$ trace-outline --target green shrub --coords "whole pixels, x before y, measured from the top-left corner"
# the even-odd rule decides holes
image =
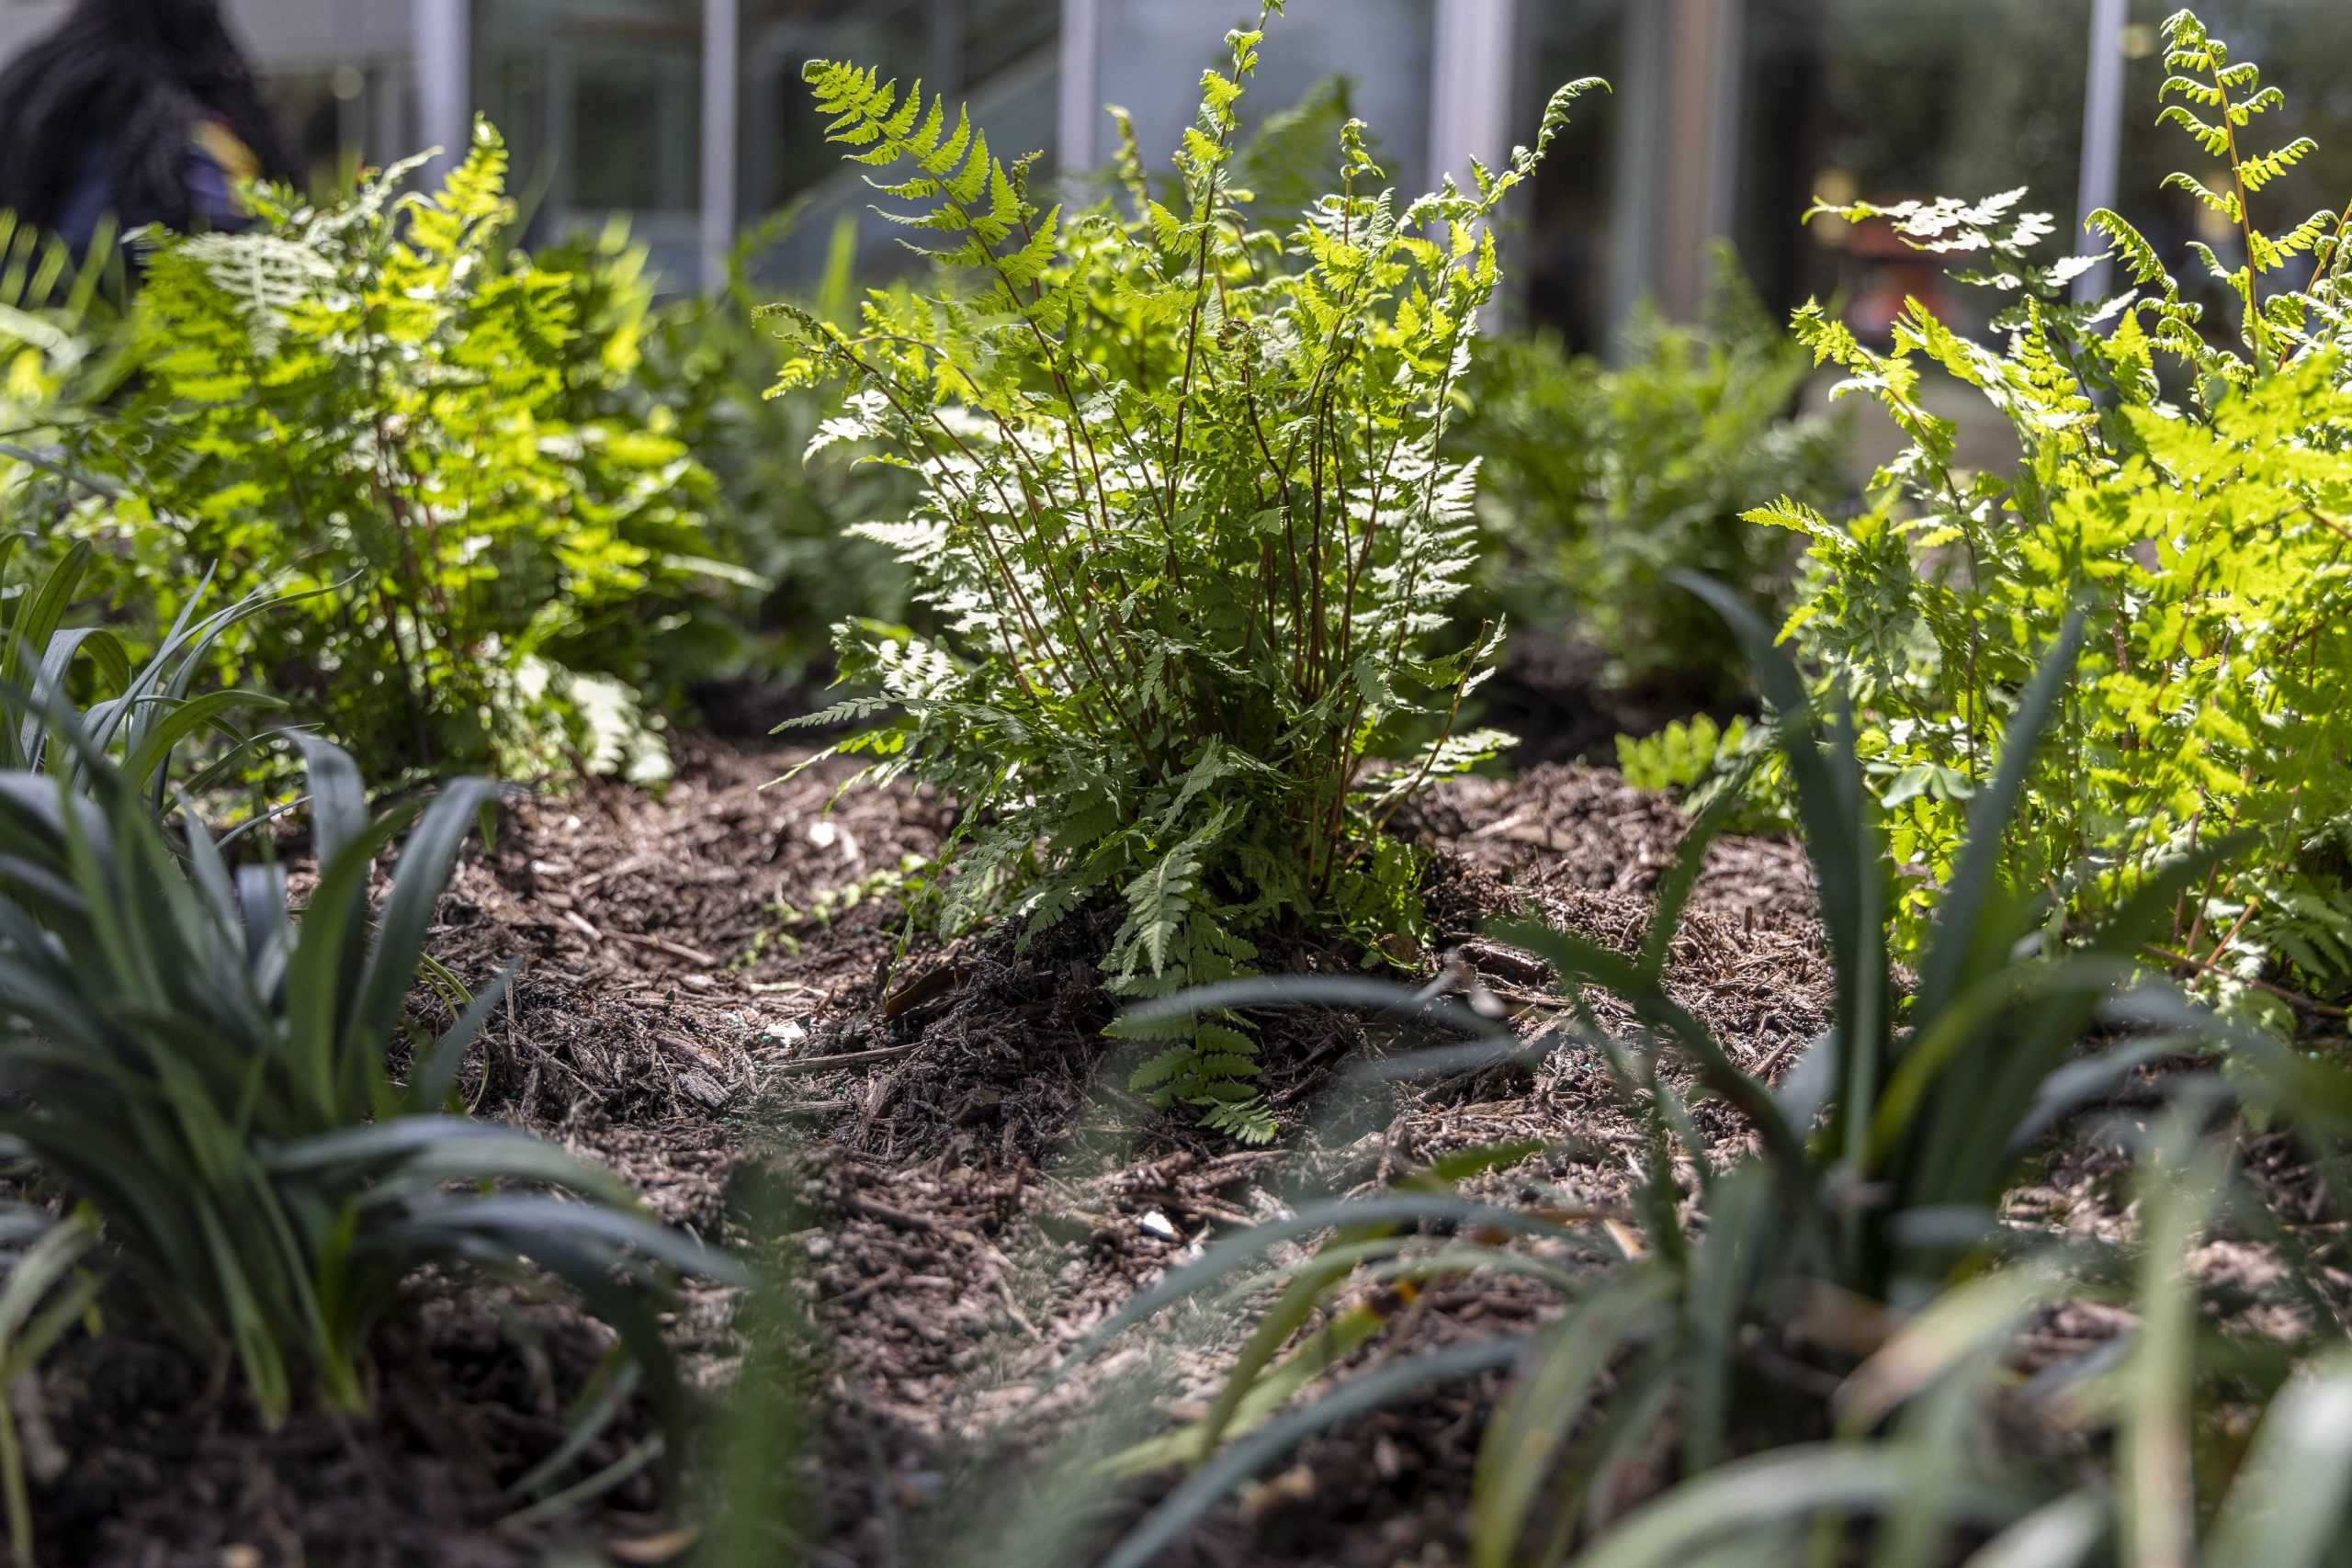
[[[626,762],[660,750],[658,736],[592,736],[590,719],[627,712],[627,692],[580,693],[578,676],[644,680],[664,616],[684,604],[704,542],[696,505],[706,484],[683,445],[662,423],[575,422],[566,417],[567,381],[627,352],[616,335],[587,342],[572,278],[508,252],[503,147],[487,126],[436,194],[398,197],[411,165],[390,170],[322,209],[266,187],[254,192],[256,228],[241,235],[151,236],[135,321],[142,378],[135,398],[107,413],[83,458],[124,493],[84,511],[81,526],[125,558],[124,578],[168,618],[208,564],[233,592],[262,584],[303,595],[301,611],[251,623],[223,647],[232,660],[315,711],[379,773],[490,765],[518,773],[560,766],[566,743]]]
[[[2136,230],[2109,211],[2091,218],[2133,281],[2131,291],[2098,305],[2066,304],[2059,292],[2088,262],[2035,263],[2029,254],[2052,225],[2009,193],[1973,206],[1951,200],[1841,209],[1849,221],[1885,218],[1913,247],[1965,255],[2005,299],[2003,353],[1958,335],[1915,301],[1895,324],[1890,351],[1871,350],[1815,305],[1799,311],[1795,326],[1816,357],[1849,373],[1841,390],[1874,398],[1910,442],[1876,477],[1869,507],[1843,524],[1790,499],[1753,514],[1805,537],[1807,570],[1787,632],[1822,679],[1851,691],[1861,710],[1861,741],[1900,860],[1916,869],[1900,900],[1910,941],[1953,872],[1966,802],[1987,780],[1993,740],[2044,644],[2079,597],[2094,599],[2093,636],[2000,866],[2005,884],[2054,891],[2078,921],[2096,921],[2175,856],[2235,830],[2252,830],[2256,847],[2187,897],[2154,942],[2247,1001],[2266,970],[2333,989],[2352,980],[2352,903],[2341,845],[2352,800],[2352,712],[2342,698],[2352,678],[2352,484],[2346,221],[2323,210],[2274,235],[2245,207],[2311,150],[2305,140],[2260,154],[2246,141],[2281,97],[2185,12],[2166,23],[2165,110],[2228,175],[2216,189],[2186,174],[2169,180],[2229,224],[2248,258],[2233,268],[2199,243],[2199,260],[2234,299],[2226,322],[2211,322]],[[1958,467],[1951,423],[1927,411],[1920,384],[1930,366],[1976,389],[2013,430],[2020,457],[2006,472]]]
[[[1524,627],[1565,628],[1595,642],[1607,653],[1606,680],[1618,688],[1668,690],[1702,705],[1732,702],[1745,694],[1722,652],[1719,629],[1694,601],[1667,585],[1673,570],[1704,573],[1769,601],[1785,594],[1793,550],[1741,520],[1757,497],[1782,492],[1826,510],[1843,495],[1838,421],[1791,414],[1813,365],[1804,347],[1777,327],[1724,249],[1716,252],[1702,325],[1679,326],[1645,304],[1626,329],[1615,365],[1566,354],[1554,333],[1502,338],[1483,350],[1467,380],[1469,412],[1459,429],[1463,449],[1482,457],[1481,524],[1493,542],[1484,592]]]
[[[115,1274],[198,1350],[232,1356],[261,1416],[274,1424],[300,1398],[347,1413],[368,1407],[376,1381],[367,1361],[370,1334],[419,1269],[463,1266],[522,1278],[541,1268],[565,1281],[618,1329],[675,1414],[676,1386],[646,1285],[652,1264],[719,1269],[718,1259],[639,1214],[626,1185],[526,1134],[445,1112],[466,1046],[504,991],[503,981],[474,999],[452,1030],[412,1053],[404,1085],[391,1072],[433,911],[469,825],[493,795],[480,780],[454,785],[426,807],[407,837],[379,919],[369,918],[373,865],[410,812],[369,820],[356,767],[340,749],[308,740],[311,826],[321,873],[297,921],[283,870],[273,863],[231,872],[215,840],[186,812],[184,843],[170,841],[141,791],[70,725],[59,740],[80,753],[85,794],[49,774],[0,773],[0,1130],[35,1174],[39,1193],[60,1201],[78,1264]],[[568,1198],[505,1190],[504,1182],[556,1190]],[[51,1337],[75,1320],[50,1314]]]
[[[1026,164],[1001,164],[965,116],[850,65],[810,64],[819,107],[915,233],[939,236],[968,294],[869,301],[855,333],[787,309],[803,348],[782,384],[838,376],[853,389],[811,447],[859,441],[918,476],[922,495],[909,515],[859,530],[895,547],[947,630],[939,639],[860,622],[841,630],[843,679],[870,689],[818,716],[883,720],[837,749],[951,792],[966,807],[945,918],[956,922],[998,910],[1031,937],[1099,897],[1123,906],[1104,968],[1116,991],[1151,995],[1247,971],[1269,930],[1332,921],[1364,942],[1420,935],[1414,856],[1378,829],[1388,811],[1424,783],[1492,752],[1497,737],[1456,732],[1463,697],[1487,672],[1498,628],[1442,657],[1430,649],[1476,559],[1469,516],[1476,468],[1446,459],[1443,442],[1481,308],[1500,276],[1488,218],[1535,165],[1585,83],[1554,96],[1533,149],[1399,209],[1351,121],[1341,132],[1343,185],[1283,235],[1253,229],[1233,191],[1235,109],[1262,34],[1232,33],[1233,73],[1205,73],[1202,111],[1177,157],[1182,211],[1151,198],[1135,161],[1130,209],[1041,210],[1026,197]],[[1229,1018],[1175,1018],[1157,1025],[1166,1046],[1136,1084],[1248,1137],[1269,1134],[1249,1035]]]
[[[2080,1481],[2064,1465],[1982,1464],[1978,1421],[2001,1379],[2003,1345],[2031,1312],[2075,1294],[2158,1304],[2133,1363],[2187,1414],[2182,1383],[2197,1362],[2173,1303],[2181,1255],[2211,1214],[2227,1141],[2188,1135],[2210,1119],[2220,1085],[2190,1075],[2167,1086],[2184,1103],[2145,1164],[2149,1219],[2137,1280],[2110,1256],[2004,1223],[2001,1202],[2043,1134],[2109,1096],[2140,1067],[2229,1032],[2163,981],[2135,978],[2135,946],[2224,849],[2165,867],[2076,952],[2040,942],[2041,900],[2002,886],[1996,862],[2085,637],[2078,615],[2027,686],[1969,816],[1966,841],[1905,1010],[1892,957],[1887,846],[1849,719],[1822,723],[1766,623],[1715,588],[1769,698],[1817,884],[1836,984],[1831,1024],[1777,1088],[1754,1075],[1668,990],[1664,973],[1714,826],[1702,821],[1666,877],[1639,954],[1627,958],[1568,932],[1524,924],[1498,933],[1551,959],[1574,1003],[1572,1026],[1430,1052],[1432,1073],[1566,1051],[1593,1054],[1647,1134],[1641,1179],[1630,1209],[1545,1197],[1523,1208],[1476,1202],[1453,1192],[1461,1178],[1542,1152],[1537,1144],[1465,1152],[1375,1198],[1305,1205],[1281,1223],[1226,1239],[1140,1296],[1088,1340],[1082,1357],[1172,1304],[1259,1266],[1278,1245],[1332,1233],[1309,1259],[1257,1274],[1254,1288],[1277,1290],[1207,1418],[1123,1459],[1124,1471],[1184,1460],[1199,1465],[1105,1562],[1105,1568],[1140,1568],[1235,1484],[1316,1432],[1445,1380],[1515,1367],[1482,1438],[1468,1518],[1476,1568],[1565,1562],[1634,1488],[1723,1471],[1706,1513],[1674,1493],[1627,1517],[1577,1562],[1688,1562],[1653,1547],[1724,1544],[1732,1561],[1843,1562],[1824,1517],[1909,1509],[1936,1527],[2008,1525]],[[1551,1285],[1566,1310],[1522,1336],[1474,1339],[1431,1355],[1389,1359],[1295,1409],[1290,1397],[1384,1332],[1399,1290],[1491,1270]],[[2274,1114],[2339,1143],[2352,1122],[2352,1079],[2249,1034],[2250,1095]],[[1710,1142],[1689,1111],[1694,1088],[1737,1112],[1753,1142],[1747,1153]],[[1623,1260],[1588,1273],[1523,1247],[1531,1237],[1607,1249]],[[2215,1358],[2267,1397],[2288,1379],[2291,1361]],[[1639,1033],[1612,1037],[1582,998],[1591,986],[1628,1004]],[[2099,1400],[2095,1407],[2136,1441],[2172,1404],[2144,1414]],[[1840,1426],[1856,1445],[1735,1461],[1740,1452],[1814,1443]],[[2089,1489],[2075,1508],[2121,1508],[2162,1495],[2134,1477],[2118,1504]],[[1859,1443],[1892,1417],[1913,1446],[1883,1452]],[[2137,1037],[2082,1047],[2097,1025],[2128,1022]],[[1257,1001],[1304,991],[1297,980],[1256,981]],[[1383,1005],[1409,1017],[1424,998],[1399,990]],[[2078,1392],[2097,1359],[2050,1381]],[[1701,1224],[1687,1223],[1684,1170]],[[1871,1561],[1945,1562],[1930,1552]],[[1788,1474],[1786,1494],[1758,1478]]]
[[[573,416],[663,427],[694,454],[709,487],[703,506],[709,551],[728,565],[725,600],[701,608],[662,651],[666,687],[720,672],[794,683],[831,673],[832,626],[858,616],[904,623],[910,613],[910,576],[884,545],[851,533],[858,523],[905,513],[913,489],[903,471],[882,464],[810,464],[801,457],[822,423],[839,412],[839,399],[813,387],[768,396],[775,378],[776,340],[759,326],[749,263],[798,216],[789,209],[743,233],[730,255],[726,289],[655,304],[643,279],[644,252],[618,226],[538,253],[539,265],[583,279],[604,310],[630,321],[627,373],[579,379]],[[851,319],[854,223],[844,220],[809,309],[829,322]],[[592,328],[587,339],[624,342]]]
[[[1690,789],[1713,777],[1717,770],[1746,749],[1751,732],[1746,719],[1737,716],[1723,726],[1702,712],[1685,721],[1672,721],[1655,735],[1639,739],[1621,734],[1616,742],[1620,768],[1629,785],[1651,793]]]

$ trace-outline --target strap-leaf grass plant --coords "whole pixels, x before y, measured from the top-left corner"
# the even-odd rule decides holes
[[[1281,233],[1256,228],[1236,171],[1238,107],[1275,5],[1229,39],[1230,70],[1204,73],[1200,112],[1174,157],[1182,194],[1172,208],[1151,196],[1131,144],[1121,160],[1128,200],[1074,212],[1032,200],[1026,159],[1002,163],[965,113],[852,64],[813,62],[805,72],[831,128],[917,236],[936,236],[950,286],[933,297],[876,297],[854,331],[779,307],[799,347],[780,385],[840,377],[851,393],[810,449],[854,440],[916,475],[922,493],[909,515],[859,530],[897,548],[947,630],[937,639],[862,622],[840,628],[842,674],[861,694],[815,718],[881,720],[834,749],[951,792],[967,808],[944,918],[952,924],[1000,913],[1030,938],[1097,898],[1124,910],[1104,964],[1116,992],[1149,997],[1247,972],[1270,930],[1340,926],[1364,947],[1421,934],[1415,856],[1380,828],[1418,788],[1493,753],[1499,737],[1460,730],[1465,697],[1488,671],[1500,627],[1449,649],[1439,638],[1476,561],[1470,513],[1476,466],[1448,459],[1446,438],[1481,311],[1500,278],[1491,219],[1542,158],[1588,81],[1553,96],[1531,149],[1400,206],[1352,120],[1340,130],[1341,185]],[[1270,1135],[1250,1033],[1232,1017],[1177,1017],[1151,1027],[1167,1048],[1138,1072],[1137,1086],[1247,1138]]]
[[[723,1271],[724,1261],[641,1214],[627,1185],[531,1135],[446,1111],[466,1048],[505,991],[503,981],[480,994],[444,1036],[417,1045],[400,1081],[392,1065],[434,910],[469,829],[493,795],[481,780],[454,784],[424,808],[370,818],[356,765],[339,748],[307,740],[310,818],[320,874],[298,920],[283,869],[272,863],[234,871],[191,808],[175,843],[141,792],[61,713],[58,743],[77,752],[82,787],[52,774],[0,772],[0,1134],[42,1195],[90,1236],[77,1261],[138,1291],[161,1324],[234,1365],[263,1419],[277,1423],[300,1400],[346,1413],[369,1407],[379,1381],[368,1357],[371,1333],[420,1268],[466,1266],[505,1276],[555,1275],[618,1331],[673,1416],[678,1393],[649,1288],[659,1266]],[[371,916],[374,863],[413,816],[388,894]],[[74,1320],[44,1316],[52,1336]]]
[[[2089,258],[2041,265],[2030,254],[2053,226],[2010,192],[1973,205],[1950,200],[1837,209],[1848,221],[1886,220],[1914,248],[1965,258],[2003,301],[2000,353],[1953,330],[1915,299],[1894,323],[1891,349],[1871,349],[1815,304],[1798,311],[1795,327],[1818,359],[1848,372],[1839,391],[1877,400],[1910,444],[1877,474],[1868,507],[1841,522],[1785,498],[1750,514],[1808,540],[1808,571],[1785,630],[1817,675],[1851,692],[1860,708],[1860,742],[1900,859],[1917,869],[1900,900],[1908,942],[1954,869],[1967,803],[1989,780],[1994,740],[2044,646],[2083,595],[2097,606],[2079,678],[2068,686],[2000,867],[2005,882],[2053,891],[2077,922],[2093,922],[2182,852],[2244,829],[2254,847],[2190,889],[2149,944],[2152,957],[2219,980],[2236,1002],[2278,1008],[2269,982],[2338,990],[2352,983],[2352,896],[2346,878],[2352,739],[2352,214],[2319,210],[2273,232],[2255,208],[2311,149],[2306,138],[2261,152],[2257,130],[2282,97],[2186,10],[2166,21],[2163,122],[2183,129],[2222,174],[2169,177],[2234,238],[2235,265],[2201,243],[2190,247],[2228,303],[2211,313],[2130,223],[2111,211],[2091,216],[2132,283],[2119,297],[2079,306],[2060,297]],[[2018,460],[2001,469],[1963,468],[1951,422],[1931,412],[1921,387],[1930,366],[1976,391],[2014,433]]]
[[[78,786],[85,781],[85,753],[93,751],[109,758],[133,789],[142,792],[158,813],[165,807],[175,752],[184,745],[220,735],[232,744],[210,766],[184,783],[198,794],[243,755],[243,741],[231,727],[231,716],[283,705],[256,692],[221,689],[190,695],[221,637],[284,602],[259,593],[201,615],[197,614],[209,577],[136,667],[120,638],[107,627],[63,626],[91,563],[92,547],[77,541],[46,568],[23,581],[11,581],[12,570],[37,542],[28,534],[0,534],[0,772],[51,772]],[[84,745],[56,744],[51,716],[62,704],[71,709]],[[87,705],[72,705],[77,693]]]

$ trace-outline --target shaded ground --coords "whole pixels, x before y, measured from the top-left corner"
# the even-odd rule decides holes
[[[379,1338],[381,1396],[374,1415],[343,1423],[322,1414],[299,1414],[273,1433],[243,1399],[223,1393],[222,1369],[207,1367],[155,1328],[114,1323],[102,1339],[70,1339],[44,1365],[37,1385],[19,1384],[11,1394],[36,1480],[39,1561],[52,1564],[137,1564],[141,1568],[245,1568],[308,1562],[362,1568],[431,1563],[454,1568],[527,1568],[557,1540],[623,1554],[662,1541],[666,1531],[650,1472],[621,1482],[592,1510],[567,1510],[548,1528],[515,1518],[534,1499],[508,1490],[564,1440],[566,1411],[606,1351],[609,1337],[567,1306],[519,1301],[506,1291],[430,1289]],[[640,1418],[594,1438],[576,1472],[590,1474],[619,1461],[644,1432]]]

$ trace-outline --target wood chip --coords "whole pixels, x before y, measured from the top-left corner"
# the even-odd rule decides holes
[[[767,1068],[768,1075],[779,1077],[800,1076],[894,1059],[913,1051],[918,1042],[863,1051],[795,1060]]]
[[[654,948],[703,968],[719,967],[720,960],[702,951],[662,936],[617,931],[616,935],[629,942]]]

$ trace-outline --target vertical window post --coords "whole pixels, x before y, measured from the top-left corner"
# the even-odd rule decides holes
[[[1437,0],[1430,97],[1429,182],[1432,186],[1449,173],[1466,183],[1470,159],[1476,157],[1492,169],[1509,154],[1514,80],[1512,62],[1517,0]]]
[[[1467,186],[1473,157],[1491,169],[1500,165],[1509,153],[1516,74],[1511,65],[1517,25],[1517,0],[1437,0],[1433,27],[1427,184],[1433,186],[1449,174]],[[1482,324],[1492,330],[1500,299],[1483,311]]]
[[[2075,245],[2085,243],[2081,224],[2092,211],[2113,206],[2117,198],[2121,148],[2125,66],[2122,37],[2127,18],[2127,0],[2094,0],[2086,73]],[[2074,281],[2074,299],[2080,303],[2104,299],[2111,288],[2112,262],[2103,260]]]
[[[1102,0],[1063,0],[1057,140],[1057,165],[1063,174],[1090,170],[1096,163],[1096,134],[1102,106],[1100,100],[1100,48]]]
[[[714,291],[724,282],[727,261],[737,230],[737,172],[740,28],[740,0],[704,0],[701,119],[702,141],[700,216],[703,288]]]
[[[1626,57],[1611,111],[1621,115],[1611,295],[1611,321],[1622,321],[1646,298],[1675,320],[1692,320],[1704,305],[1707,246],[1732,230],[1736,210],[1746,0],[1629,0],[1625,7]]]
[[[470,78],[469,0],[415,0],[412,26],[420,134],[423,144],[443,148],[443,154],[427,174],[438,175],[465,156],[470,144],[472,89]]]

